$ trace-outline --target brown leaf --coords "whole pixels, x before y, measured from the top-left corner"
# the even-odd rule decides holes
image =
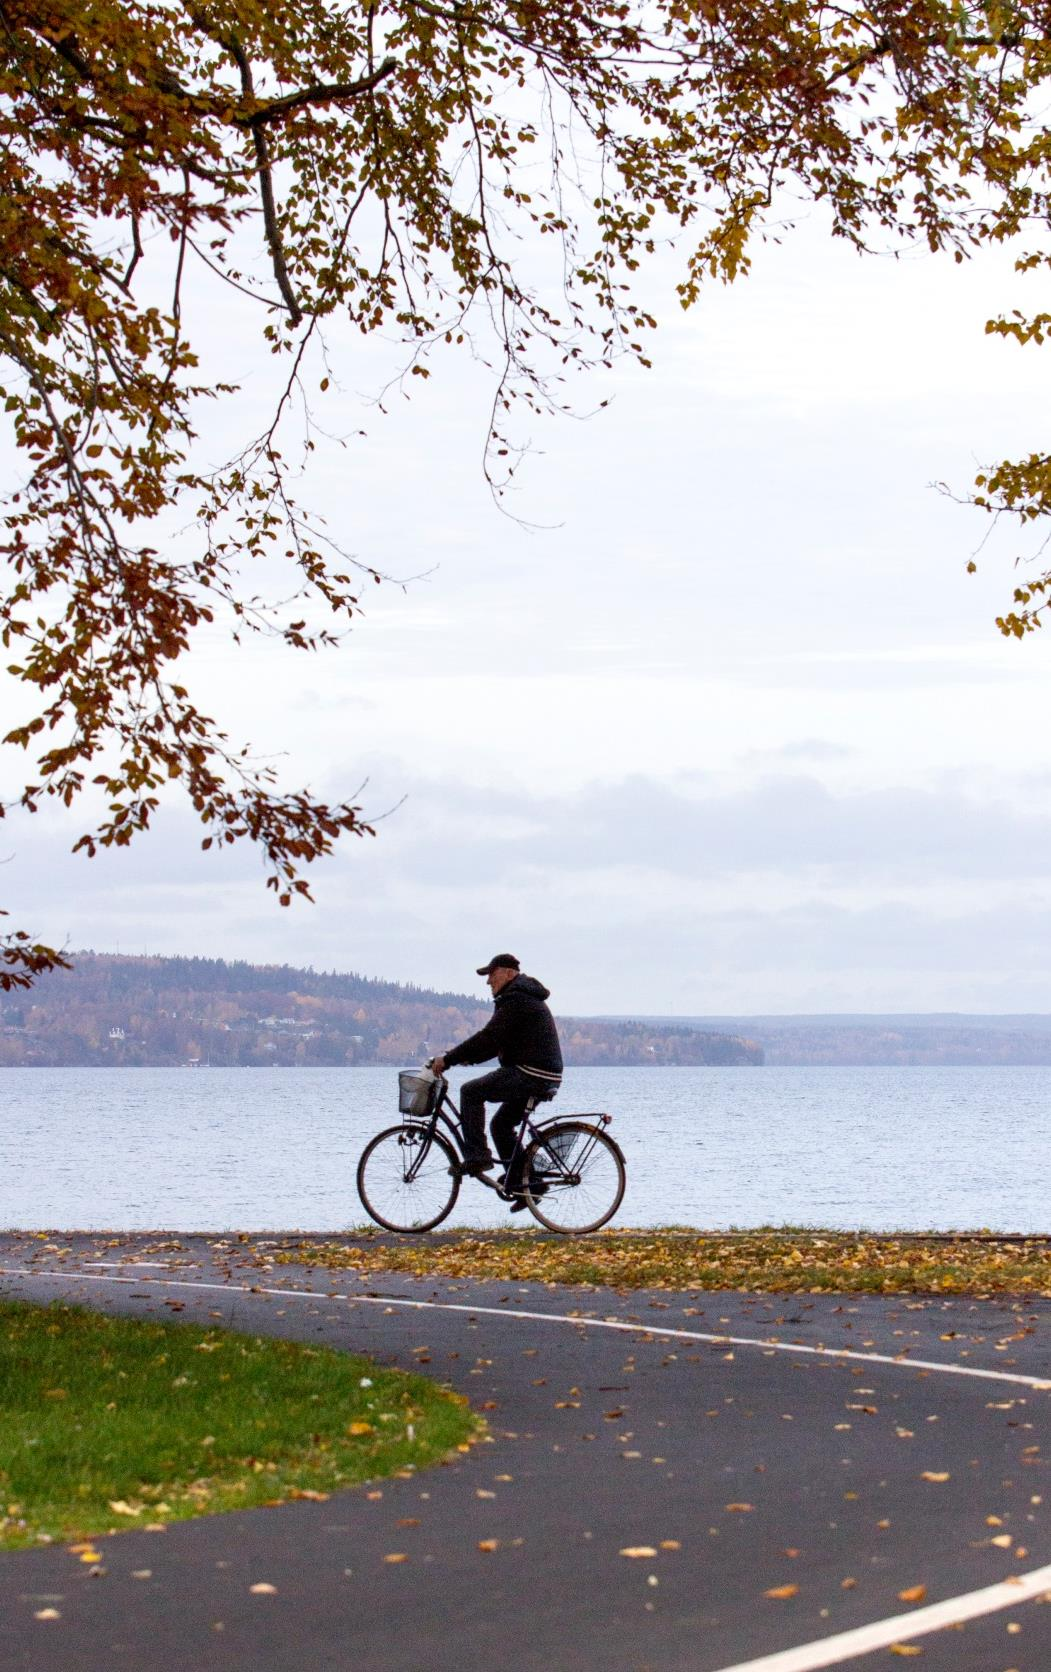
[[[798,1594],[799,1588],[798,1584],[788,1584],[767,1589],[763,1594],[768,1598],[775,1599],[788,1599]]]
[[[927,1587],[923,1584],[904,1589],[898,1593],[898,1600],[907,1603],[918,1603],[923,1601],[927,1594]]]
[[[478,1541],[477,1549],[485,1553],[494,1553],[499,1547],[499,1540],[495,1538],[490,1538]]]

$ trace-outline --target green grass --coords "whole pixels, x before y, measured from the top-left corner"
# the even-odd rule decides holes
[[[419,1468],[473,1442],[481,1428],[464,1399],[421,1377],[380,1369],[367,1360],[323,1348],[196,1327],[108,1317],[67,1307],[4,1303],[0,1313],[0,1547],[73,1539],[331,1492],[383,1475]]]

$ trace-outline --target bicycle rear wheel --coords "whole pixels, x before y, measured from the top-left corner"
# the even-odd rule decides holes
[[[371,1140],[363,1152],[357,1168],[357,1189],[363,1205],[372,1219],[388,1230],[404,1232],[424,1232],[439,1224],[450,1213],[460,1190],[460,1174],[454,1170],[455,1156],[447,1140],[424,1125],[407,1123],[384,1130]]]
[[[561,1234],[586,1234],[606,1224],[622,1202],[626,1181],[625,1164],[618,1146],[604,1131],[583,1121],[561,1121],[545,1128],[526,1153],[524,1172],[524,1195],[534,1217],[548,1229]]]

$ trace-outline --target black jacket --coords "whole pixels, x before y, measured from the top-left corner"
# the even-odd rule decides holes
[[[494,1015],[484,1028],[445,1054],[445,1063],[449,1065],[482,1063],[498,1056],[501,1066],[516,1066],[545,1080],[562,1074],[563,1062],[555,1021],[546,1002],[550,991],[533,977],[519,974],[494,999]]]

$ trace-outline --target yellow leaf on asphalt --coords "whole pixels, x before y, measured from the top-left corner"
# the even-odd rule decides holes
[[[941,1483],[951,1479],[949,1472],[922,1471],[921,1479],[931,1482]]]
[[[990,1543],[994,1546],[1002,1548],[1008,1548],[1012,1543],[1012,1536],[1009,1534],[997,1535],[991,1538]]]
[[[499,1547],[499,1540],[494,1538],[479,1540],[477,1548],[482,1552],[489,1553],[495,1552]]]
[[[306,1500],[318,1502],[327,1502],[330,1494],[316,1490],[307,1488],[293,1488],[290,1493],[291,1498],[297,1500]]]
[[[681,1544],[679,1540],[667,1539],[660,1542],[660,1549],[665,1550],[677,1550],[681,1549]]]
[[[901,1590],[898,1594],[898,1600],[907,1603],[919,1603],[926,1597],[927,1589],[926,1585],[922,1584]]]
[[[798,1594],[799,1586],[795,1584],[787,1584],[780,1586],[771,1588],[762,1593],[767,1597],[773,1599],[788,1599]]]
[[[917,1656],[922,1654],[923,1650],[921,1646],[901,1643],[892,1643],[890,1646],[890,1653],[901,1656]]]
[[[264,1582],[260,1582],[251,1585],[249,1588],[251,1594],[264,1595],[271,1595],[276,1594],[276,1587],[270,1583]]]
[[[46,1607],[34,1612],[34,1618],[38,1620],[55,1620],[61,1618],[60,1612],[56,1609],[52,1607]]]
[[[634,1559],[652,1557],[657,1554],[656,1548],[648,1545],[623,1547],[619,1552],[621,1556]]]
[[[80,1553],[80,1560],[82,1563],[93,1564],[99,1562],[101,1558],[98,1552],[94,1550],[87,1550]]]
[[[730,1503],[725,1506],[726,1512],[751,1512],[754,1506],[751,1503]]]
[[[408,1558],[406,1553],[395,1552],[384,1555],[383,1562],[390,1564],[397,1564],[407,1561]]]

